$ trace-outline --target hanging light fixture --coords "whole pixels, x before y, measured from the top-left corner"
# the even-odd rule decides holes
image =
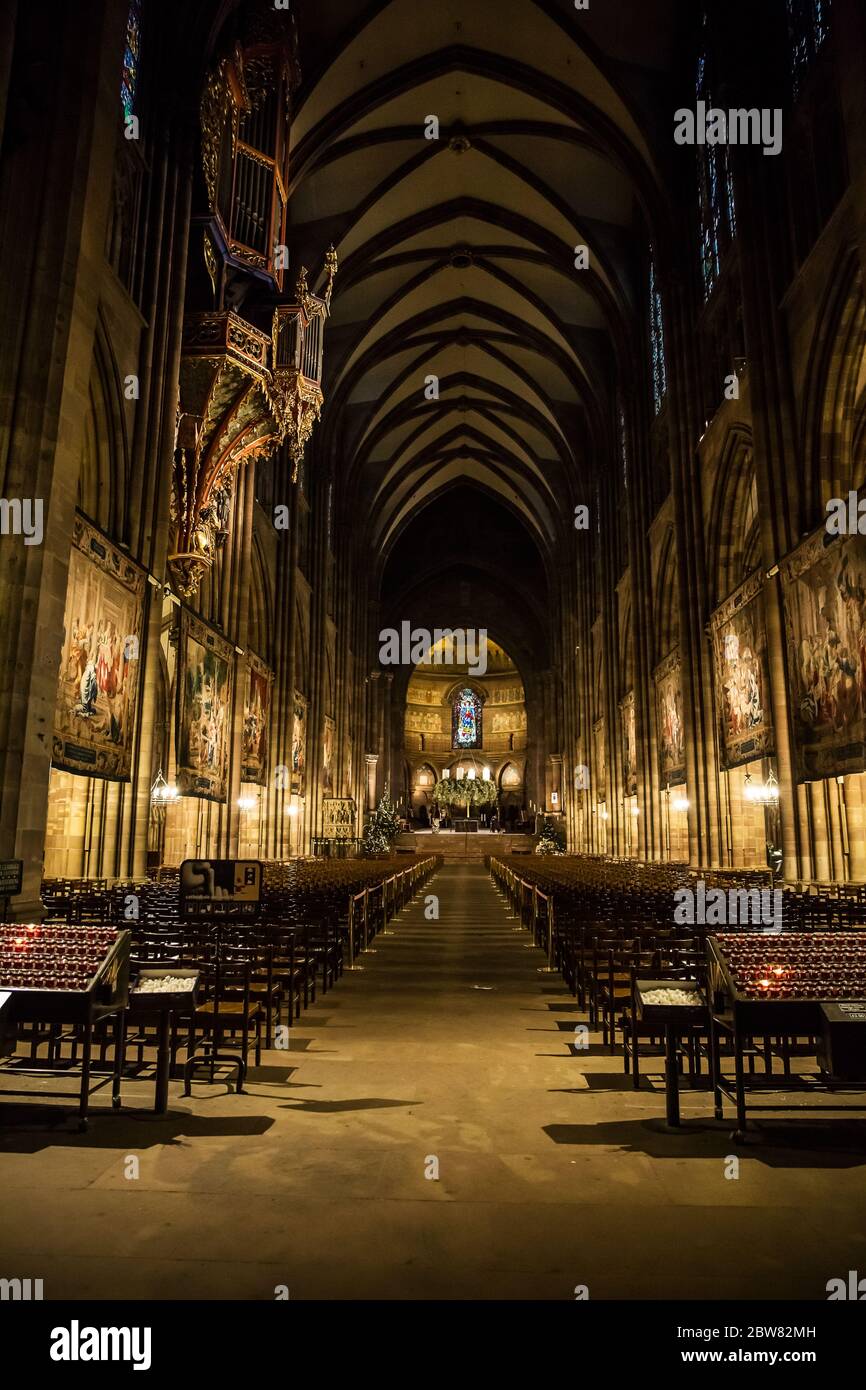
[[[163,806],[175,802],[178,798],[179,794],[175,785],[167,783],[160,767],[151,789],[151,802],[156,806]]]
[[[779,785],[775,774],[771,767],[766,783],[753,781],[751,774],[747,771],[745,775],[743,794],[746,800],[765,807],[775,805],[779,799]]]

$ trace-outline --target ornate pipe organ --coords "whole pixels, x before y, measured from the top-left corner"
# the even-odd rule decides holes
[[[204,263],[216,308],[185,313],[172,505],[172,543],[169,564],[173,580],[184,599],[193,596],[225,537],[236,471],[242,462],[268,457],[285,442],[293,464],[292,481],[323,404],[321,384],[325,321],[329,312],[337,259],[333,246],[325,253],[325,286],[321,296],[310,292],[306,267],[299,269],[290,302],[280,302],[289,255],[285,244],[291,98],[299,80],[294,23],[286,13],[265,9],[255,13],[243,38],[219,62],[207,80],[201,104],[202,166],[207,212],[193,221],[201,231]]]

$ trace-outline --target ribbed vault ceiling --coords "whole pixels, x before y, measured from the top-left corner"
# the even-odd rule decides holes
[[[364,6],[341,0],[303,6],[299,19],[304,78],[294,115],[291,204],[295,261],[316,265],[330,240],[339,249],[340,269],[327,336],[322,444],[337,463],[345,511],[365,532],[383,570],[394,543],[428,503],[459,484],[476,488],[519,518],[543,557],[549,557],[572,523],[574,501],[589,500],[592,475],[610,417],[614,363],[633,326],[633,228],[638,207],[653,221],[658,179],[646,133],[671,55],[670,6],[598,5],[579,13],[569,0],[421,4],[408,0]],[[590,269],[575,270],[574,247],[589,246]],[[439,377],[439,400],[425,399],[425,378]],[[423,138],[428,115],[439,121],[439,140]]]

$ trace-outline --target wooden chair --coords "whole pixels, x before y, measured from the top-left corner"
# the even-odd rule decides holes
[[[251,988],[252,963],[249,959],[241,961],[223,960],[216,954],[203,965],[200,999],[193,1018],[195,1030],[202,1035],[202,1042],[187,1058],[184,1069],[184,1095],[190,1095],[193,1072],[203,1064],[208,1066],[212,1083],[217,1062],[229,1062],[238,1067],[237,1092],[242,1094],[248,1068],[247,1060],[253,1034],[255,1041],[255,1063],[260,1066],[263,1007],[261,1001],[252,997]],[[239,1053],[237,1057],[222,1049],[234,1049]]]

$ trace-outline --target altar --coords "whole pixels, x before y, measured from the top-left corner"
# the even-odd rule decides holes
[[[473,819],[462,818],[453,820],[453,829],[455,833],[478,833],[480,824],[479,819]]]

